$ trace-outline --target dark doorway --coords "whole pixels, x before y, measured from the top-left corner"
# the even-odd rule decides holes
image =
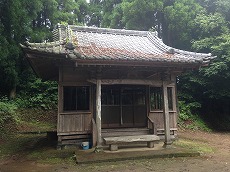
[[[111,86],[103,86],[102,89],[102,128],[115,128],[136,127],[146,127],[147,123],[146,96],[146,86],[139,86],[119,85],[115,85]]]

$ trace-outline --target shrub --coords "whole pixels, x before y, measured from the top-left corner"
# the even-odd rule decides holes
[[[18,97],[17,97],[15,101],[20,108],[41,108],[46,110],[51,109],[56,109],[57,107],[57,98],[58,100],[57,91],[57,82],[51,81],[46,81],[44,82],[40,80],[42,79],[36,79],[35,81],[28,83],[28,88],[27,86],[26,91],[20,92]]]
[[[179,106],[180,112],[178,121],[178,125],[181,127],[190,129],[195,130],[199,130],[209,131],[211,130],[203,120],[198,115],[194,113],[197,109],[201,107],[202,106],[198,103],[197,102],[187,103],[184,101],[179,101]]]
[[[10,123],[14,124],[18,122],[18,118],[16,113],[17,107],[17,105],[11,101],[7,100],[6,98],[2,98],[1,100],[0,98],[0,131],[1,133],[5,131],[6,131],[6,125]]]

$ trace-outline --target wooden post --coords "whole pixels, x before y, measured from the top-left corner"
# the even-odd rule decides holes
[[[61,131],[61,126],[63,121],[61,121],[60,117],[60,113],[63,112],[63,88],[62,84],[63,80],[63,68],[61,65],[59,68],[59,76],[58,91],[58,107],[57,122],[57,129],[58,141],[57,148],[59,151],[62,147],[62,138],[59,134]]]
[[[167,85],[166,81],[163,81],[163,103],[164,107],[163,105],[164,122],[165,139],[164,146],[166,148],[170,147],[170,146],[172,143],[170,135],[170,126],[169,115],[168,100]]]
[[[102,148],[102,144],[101,129],[101,80],[99,79],[97,79],[96,86],[96,118],[97,134],[97,150],[98,148],[100,149]]]

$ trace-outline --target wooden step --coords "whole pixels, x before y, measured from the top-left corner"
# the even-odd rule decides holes
[[[146,128],[121,128],[117,129],[102,129],[102,137],[109,137],[122,136],[126,135],[127,136],[144,135],[146,135],[150,133],[150,130]]]
[[[58,146],[71,145],[78,145],[82,143],[84,141],[89,141],[91,139],[91,135],[87,134],[75,134],[71,135],[66,135],[58,136],[58,141],[59,139]]]

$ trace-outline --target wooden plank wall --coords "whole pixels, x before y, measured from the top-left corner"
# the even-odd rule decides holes
[[[89,133],[91,130],[91,113],[61,113],[60,116],[60,122],[58,128],[59,126],[59,135],[72,134],[82,134]]]
[[[63,109],[63,87],[66,86],[90,86],[90,83],[86,82],[86,78],[88,78],[89,77],[87,71],[77,70],[74,68],[64,67],[60,67],[59,72],[59,91],[58,112],[58,122],[57,129],[58,135],[63,135],[80,134],[84,134],[91,133],[91,129],[92,111],[92,103],[90,103],[90,110],[86,112],[64,112]]]
[[[150,119],[153,120],[154,124],[156,124],[157,129],[164,129],[164,117],[163,112],[150,112],[149,115]],[[170,124],[170,128],[176,128],[177,126],[177,113],[175,112],[169,112]]]

